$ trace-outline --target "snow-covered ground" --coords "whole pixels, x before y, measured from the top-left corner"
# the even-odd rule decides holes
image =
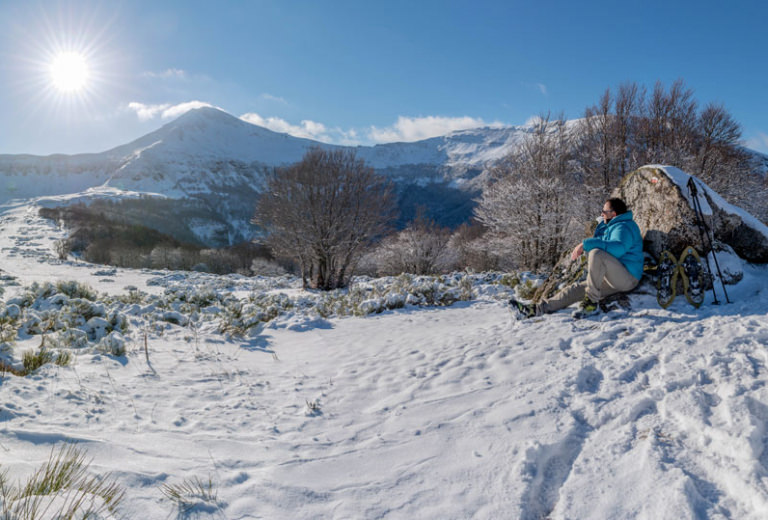
[[[197,478],[215,483],[217,500],[192,500],[191,518],[336,518],[503,519],[579,518],[766,518],[768,507],[768,268],[746,265],[744,280],[728,289],[732,304],[711,305],[712,294],[698,311],[679,297],[666,311],[658,307],[652,294],[632,294],[632,310],[574,322],[568,312],[517,323],[504,303],[510,292],[495,276],[450,277],[440,281],[391,279],[358,284],[355,303],[301,290],[294,281],[116,269],[56,260],[52,244],[63,232],[38,217],[34,206],[22,204],[0,208],[0,272],[5,312],[14,305],[24,308],[25,329],[1,358],[18,365],[23,351],[38,349],[43,337],[35,317],[50,319],[47,345],[70,345],[74,360],[67,367],[50,363],[25,378],[4,374],[0,383],[0,464],[14,482],[47,460],[53,446],[74,442],[88,455],[94,475],[110,472],[128,492],[119,513],[126,518],[173,518],[178,510],[160,488]],[[51,293],[45,282],[76,280],[103,294],[97,303]],[[61,321],[85,332],[68,341]],[[85,305],[96,318],[78,324],[75,320]],[[461,301],[468,283],[472,283],[472,300]],[[453,306],[423,306],[431,298]],[[111,323],[109,336],[100,320]],[[354,317],[383,307],[392,309]]]

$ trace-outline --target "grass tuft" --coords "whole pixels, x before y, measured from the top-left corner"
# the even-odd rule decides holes
[[[36,351],[25,351],[22,357],[22,362],[25,374],[29,374],[35,371],[44,365],[53,361],[55,355],[49,350],[42,347]]]
[[[202,502],[210,506],[218,507],[218,486],[213,480],[210,475],[206,481],[197,477],[193,477],[189,479],[184,479],[180,484],[164,484],[161,488],[162,494],[175,503],[181,514],[188,512]]]

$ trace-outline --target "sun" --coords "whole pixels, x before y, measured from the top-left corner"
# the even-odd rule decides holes
[[[78,93],[87,87],[89,76],[89,70],[87,62],[83,54],[76,52],[61,52],[54,56],[51,62],[49,71],[52,84],[55,89],[62,93]]]

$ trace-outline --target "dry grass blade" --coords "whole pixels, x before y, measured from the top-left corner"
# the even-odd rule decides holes
[[[181,512],[186,512],[193,508],[197,503],[202,502],[213,505],[217,505],[218,499],[218,487],[209,476],[207,480],[203,480],[198,477],[193,477],[189,479],[185,479],[179,484],[165,484],[161,487],[161,491],[164,495],[175,503]]]

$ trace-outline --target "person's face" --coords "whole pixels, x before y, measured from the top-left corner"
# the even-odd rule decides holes
[[[616,214],[611,207],[610,203],[606,201],[601,212],[602,215],[606,223],[616,216]]]

